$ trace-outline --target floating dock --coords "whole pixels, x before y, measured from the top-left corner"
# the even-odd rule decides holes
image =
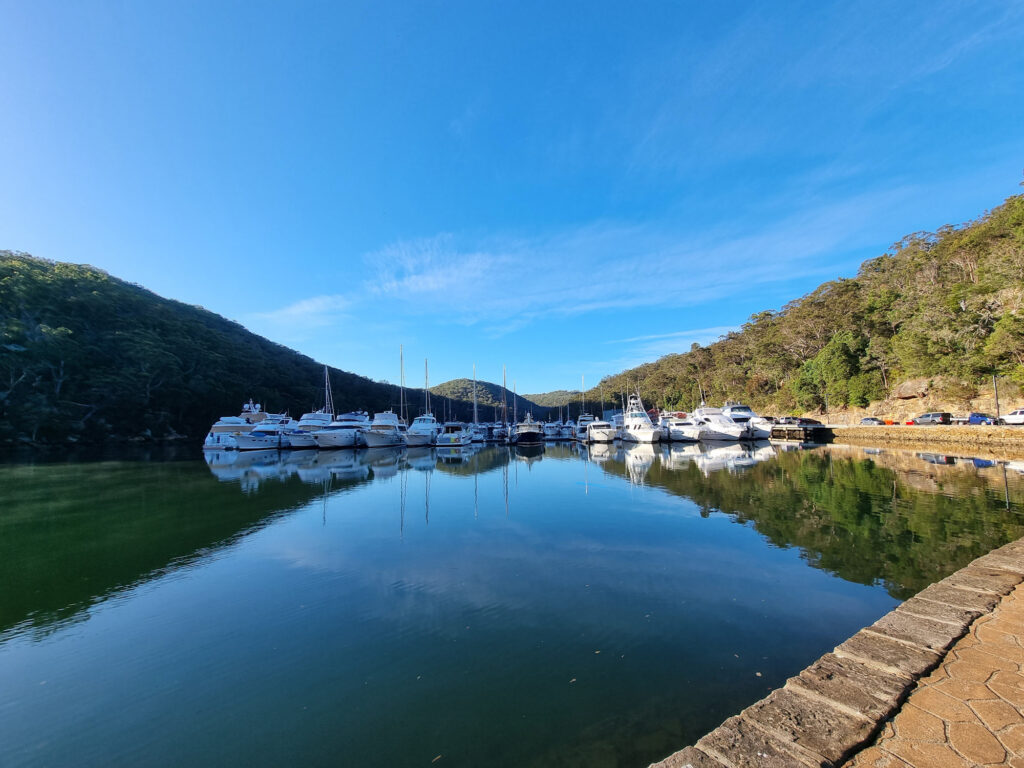
[[[777,440],[796,441],[804,443],[821,443],[830,442],[832,438],[832,431],[830,427],[823,425],[774,425],[771,430],[770,435],[771,439]]]

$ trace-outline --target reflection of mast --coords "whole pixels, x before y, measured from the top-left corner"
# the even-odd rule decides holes
[[[506,457],[506,461],[503,465],[503,474],[504,496],[506,519],[509,515],[509,506],[508,483],[508,466],[510,457]]]
[[[425,475],[425,519],[427,524],[429,525],[429,500],[431,477],[432,472],[427,472]]]
[[[400,539],[404,539],[404,516],[406,504],[407,491],[408,469],[406,469],[402,474],[400,485]]]
[[[478,474],[479,468],[478,466],[474,466],[474,519],[478,518]],[[476,464],[476,457],[474,457],[474,464]]]

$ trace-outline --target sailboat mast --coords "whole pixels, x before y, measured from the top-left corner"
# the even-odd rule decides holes
[[[503,364],[503,377],[502,392],[503,400],[502,419],[503,423],[507,425],[508,421],[507,416],[507,371],[505,366]]]
[[[429,378],[428,361],[425,357],[425,386],[424,390],[425,406],[425,413],[430,413],[429,386]]]
[[[514,379],[513,400],[513,422],[517,423],[518,419],[517,414],[517,393],[516,382]]]
[[[476,367],[474,362],[473,369],[473,421],[474,425],[478,424],[477,392]]]
[[[399,405],[400,409],[400,417],[404,422],[405,418],[404,378],[404,346],[400,344],[400,401]]]
[[[581,399],[582,403],[581,408],[581,414],[586,411],[585,388],[585,375],[581,374]]]

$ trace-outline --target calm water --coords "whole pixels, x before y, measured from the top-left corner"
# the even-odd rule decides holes
[[[913,593],[995,546],[1024,535],[1024,465],[837,447],[781,452],[765,445],[751,449],[549,447],[536,456],[501,447],[445,456],[430,450],[273,454],[217,454],[181,460],[8,463],[0,469],[0,765],[104,765],[643,766],[702,735]]]

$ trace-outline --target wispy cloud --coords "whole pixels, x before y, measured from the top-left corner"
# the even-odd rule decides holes
[[[604,343],[611,344],[645,342],[657,340],[674,340],[696,338],[717,338],[733,330],[734,326],[718,326],[709,328],[684,330],[667,333],[638,336],[623,339],[611,340]]]
[[[281,308],[265,312],[254,312],[245,319],[249,325],[291,343],[309,338],[311,334],[320,329],[336,326],[349,317],[349,313],[354,307],[356,303],[352,298],[344,295],[320,295],[303,299]]]
[[[835,256],[868,245],[874,236],[864,232],[864,223],[910,196],[912,190],[896,188],[802,209],[774,224],[740,230],[738,223],[709,230],[684,230],[661,222],[629,223],[601,221],[568,230],[532,236],[501,235],[477,238],[449,233],[393,243],[365,256],[367,280],[348,295],[318,295],[257,316],[260,321],[284,328],[318,328],[336,323],[344,316],[372,309],[375,315],[391,312],[404,316],[430,315],[453,323],[476,325],[494,338],[548,317],[581,315],[618,309],[699,306],[772,283],[804,276],[835,277],[839,268]],[[622,342],[645,342],[652,350],[691,339],[703,344],[731,329],[717,327],[633,337]]]

